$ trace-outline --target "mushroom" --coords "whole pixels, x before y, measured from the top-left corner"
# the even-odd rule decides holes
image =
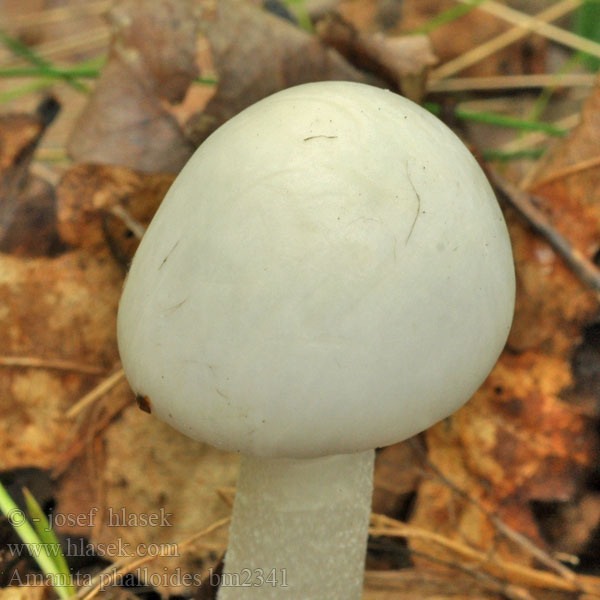
[[[245,597],[344,600],[358,599],[361,595],[372,488],[374,449],[404,440],[452,414],[471,396],[491,370],[506,341],[512,319],[515,285],[511,246],[501,211],[482,170],[455,134],[425,109],[389,91],[351,82],[321,82],[292,87],[255,103],[223,125],[202,144],[176,179],[143,238],[129,271],[118,311],[118,339],[123,365],[133,391],[149,400],[154,414],[190,437],[243,456],[219,599],[226,600]]]

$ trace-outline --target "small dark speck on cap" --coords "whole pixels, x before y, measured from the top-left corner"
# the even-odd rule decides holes
[[[150,400],[148,396],[137,395],[136,397],[136,401],[138,405],[138,406],[141,410],[150,414],[152,412]]]

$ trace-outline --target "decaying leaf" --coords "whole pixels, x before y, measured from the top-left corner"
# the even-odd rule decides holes
[[[515,259],[518,280],[515,316],[508,346],[516,352],[536,348],[566,357],[570,357],[581,338],[581,328],[593,318],[598,308],[595,295],[590,289],[585,287],[545,241],[520,224],[513,213],[509,211],[511,226],[511,237]]]
[[[579,413],[576,406],[562,400],[559,395],[571,384],[570,365],[560,358],[533,352],[527,352],[517,356],[505,354],[471,403],[457,415],[463,445],[467,450],[466,460],[471,472],[493,488],[493,494],[501,503],[512,497],[522,503],[532,500],[567,500],[573,497],[586,465],[590,464],[593,449],[591,423]]]
[[[578,248],[587,258],[593,258],[600,248],[600,164],[585,165],[600,157],[600,86],[597,86],[586,101],[583,108],[580,122],[567,137],[557,142],[540,165],[535,177],[529,187],[545,200],[544,208],[550,213],[554,226]]]
[[[107,422],[100,439],[95,428],[112,406],[122,406],[134,397],[124,381],[99,400],[79,421],[78,429],[66,416],[67,411],[83,394],[99,381],[99,377],[75,372],[2,366],[0,436],[6,441],[0,452],[0,461],[5,469],[16,468],[24,464],[61,471],[57,511],[61,514],[82,515],[79,526],[62,526],[63,533],[88,534],[94,544],[114,543],[134,553],[145,551],[138,544],[179,543],[231,510],[218,496],[215,488],[234,483],[237,458],[192,441],[132,406],[124,411],[120,419]],[[56,357],[109,368],[116,362],[115,317],[123,274],[110,256],[96,248],[96,256],[85,250],[73,251],[53,259],[28,259],[0,256],[0,292],[5,309],[0,318],[0,327],[7,342],[4,349],[12,355]],[[165,590],[189,591],[179,573],[203,573],[215,563],[225,545],[226,528],[179,557],[155,559],[139,574],[141,580],[153,573],[173,575],[164,586]],[[168,515],[162,526],[150,526],[142,519],[149,514]],[[124,521],[115,515],[112,521],[108,508],[116,515],[124,507],[133,520]],[[93,507],[99,510],[92,527],[84,527]],[[128,557],[113,555],[109,549],[106,559],[115,560]],[[71,460],[73,447],[80,458]],[[100,554],[105,546],[96,546]]]
[[[215,10],[205,9],[201,21],[202,28],[209,41],[218,78],[218,90],[202,113],[192,118],[188,124],[189,134],[198,145],[222,123],[258,100],[284,88],[307,82],[334,79],[366,82],[368,78],[352,66],[334,50],[323,45],[317,37],[309,34],[286,21],[241,0],[220,0],[217,4]]]
[[[178,172],[194,150],[174,118],[162,104],[162,100],[173,103],[181,101],[188,87],[197,75],[195,42],[197,22],[193,4],[184,0],[127,0],[118,4],[111,13],[115,31],[108,59],[91,98],[75,126],[69,145],[69,153],[77,161],[121,165],[147,172]]]
[[[515,348],[544,347],[571,357],[575,345],[580,341],[582,327],[596,317],[598,310],[597,298],[591,291],[574,281],[574,276],[543,240],[529,236],[522,230],[514,229],[514,238],[521,283],[517,299],[518,309],[510,343]],[[600,155],[600,88],[596,87],[584,105],[580,124],[565,138],[556,142],[548,157],[542,163],[530,187],[541,200],[543,209],[555,229],[568,239],[574,249],[592,261],[600,248],[600,166],[576,170],[577,164]],[[566,169],[568,174],[560,176]]]
[[[447,478],[491,513],[499,515],[506,524],[543,546],[545,542],[540,535],[530,504],[532,500],[571,500],[581,485],[593,455],[593,432],[589,423],[576,408],[561,400],[559,394],[571,383],[569,366],[561,359],[530,352],[520,356],[504,355],[484,385],[467,405],[452,418],[431,429],[427,435],[429,458]],[[438,479],[424,480],[419,490],[419,501],[411,522],[450,535],[458,534],[477,548],[492,549],[508,558],[519,557],[524,550],[507,543],[497,544],[497,529],[481,510]]]
[[[30,175],[29,168],[35,150],[45,130],[56,114],[58,106],[54,100],[50,99],[41,103],[36,114],[31,115],[17,114],[0,116],[0,252],[33,256],[41,256],[56,253],[60,249],[55,220],[55,199],[52,186],[40,178]]]
[[[40,585],[18,585],[17,581],[13,586],[0,589],[0,600],[42,600],[46,595],[48,591],[47,587]]]
[[[81,251],[67,253],[54,258],[21,258],[0,254],[0,329],[3,341],[2,355],[68,360],[81,364],[103,367],[108,371],[118,358],[114,331],[117,305],[123,275],[112,258],[106,253],[96,256]],[[28,368],[0,365],[0,396],[0,437],[4,440],[0,452],[0,460],[3,470],[27,465],[50,469],[57,464],[70,433],[64,412],[97,381],[99,377],[74,371],[42,368]]]
[[[197,33],[196,16],[193,3],[174,0],[165,1],[131,0],[123,0],[114,6],[109,14],[109,18],[115,29],[112,50],[122,56],[129,70],[139,75],[153,94],[172,103],[177,103],[182,101],[190,84],[197,75],[195,38]]]
[[[123,274],[114,257],[126,265],[137,243],[130,227],[113,210],[121,207],[137,224],[146,225],[168,188],[177,172],[194,150],[166,104],[180,102],[196,75],[196,6],[200,6],[219,81],[215,96],[189,126],[194,142],[200,142],[221,123],[260,98],[288,86],[324,78],[375,82],[377,76],[397,87],[422,74],[432,62],[431,47],[421,38],[407,40],[370,33],[380,24],[390,36],[419,27],[439,11],[456,4],[450,0],[343,0],[339,11],[354,27],[334,30],[331,22],[321,25],[321,36],[338,49],[249,3],[232,0],[196,4],[180,0],[124,0],[111,11],[114,34],[109,59],[91,99],[74,131],[69,150],[80,163],[68,171],[58,187],[58,208],[49,184],[29,177],[19,159],[42,130],[38,117],[16,117],[0,121],[0,229],[10,220],[13,229],[5,231],[0,257],[0,322],[5,356],[56,359],[101,368],[107,374],[118,365],[114,323]],[[596,395],[584,400],[572,367],[584,327],[597,318],[598,298],[581,284],[544,240],[534,235],[509,208],[507,212],[519,280],[516,317],[506,353],[476,396],[456,415],[427,432],[427,460],[421,463],[405,443],[379,452],[376,474],[375,510],[391,514],[407,511],[401,503],[417,491],[411,523],[515,564],[535,564],[532,552],[500,532],[494,517],[548,551],[581,552],[600,519],[600,495],[583,489],[583,481],[597,451],[589,417],[599,416]],[[107,560],[129,559],[182,541],[230,512],[217,489],[234,484],[237,458],[190,440],[139,410],[124,379],[74,420],[66,417],[69,408],[105,376],[72,370],[0,365],[0,428],[2,469],[35,466],[58,473],[56,513],[83,516],[81,524],[60,526],[61,534],[85,535]],[[586,105],[581,123],[546,159],[532,184],[553,224],[586,258],[597,259],[600,246],[600,167],[590,165],[600,154],[600,92],[596,89]],[[532,593],[477,570],[477,565],[412,538],[407,541],[417,568],[367,574],[364,599],[523,600],[563,600],[566,596],[540,589]],[[181,576],[201,574],[216,564],[226,545],[226,527],[179,556],[156,558],[134,574],[165,594],[200,595]],[[507,29],[499,20],[476,11],[432,33],[433,46],[443,62]],[[539,71],[543,53],[527,51],[543,44],[531,37],[469,70],[472,75]],[[0,589],[0,600],[41,600],[45,588]],[[560,519],[541,523],[531,503],[560,504]],[[30,256],[56,254],[56,219],[63,242],[77,248],[54,258]],[[589,354],[586,367],[600,382],[600,353]],[[154,527],[143,522],[151,515],[159,520]],[[20,212],[15,197],[28,199]],[[353,65],[372,71],[372,79]]]
[[[100,553],[111,544],[123,549],[121,556],[105,552],[105,558],[113,562],[122,559],[130,560],[171,544],[180,543],[214,522],[228,515],[231,509],[219,496],[217,489],[222,486],[233,485],[236,480],[238,457],[192,440],[132,405],[103,434],[104,451],[91,482],[88,460],[75,464],[60,481],[58,510],[67,514],[87,514],[95,507],[99,509],[94,526],[80,529],[78,533],[87,535]],[[179,593],[192,594],[197,590],[188,582],[193,574],[205,575],[208,569],[216,565],[226,546],[227,527],[223,527],[206,539],[201,539],[188,551],[181,550],[173,557],[159,557],[144,565],[137,573],[141,581],[149,581],[166,596]],[[152,515],[157,525],[142,522]],[[74,531],[63,527],[65,533]]]
[[[173,175],[163,174],[143,174],[124,167],[101,165],[80,164],[70,169],[63,177],[57,188],[58,204],[58,225],[61,236],[65,242],[73,246],[90,248],[106,246],[108,235],[118,245],[126,263],[132,258],[137,242],[131,231],[123,221],[115,217],[114,210],[117,206],[124,208],[131,217],[143,225],[148,224],[174,179]]]
[[[43,124],[40,118],[36,115],[16,114],[11,115],[3,115],[0,122],[0,171],[3,177],[2,188],[6,186],[7,171],[15,166],[31,144],[34,144],[42,132]]]
[[[582,337],[582,328],[594,318],[598,310],[597,296],[583,285],[545,242],[508,211],[507,215],[514,251],[518,284],[515,320],[506,352],[481,388],[463,409],[427,433],[429,459],[448,481],[434,478],[422,482],[412,522],[469,542],[474,546],[514,560],[531,561],[533,557],[525,548],[502,537],[485,511],[498,516],[508,525],[542,547],[553,541],[553,550],[565,550],[560,539],[546,535],[532,509],[532,501],[575,504],[584,489],[585,478],[598,452],[596,434],[590,416],[597,415],[584,400],[579,383],[574,379],[572,361]],[[600,198],[597,194],[600,170],[594,170],[538,186],[543,209],[561,233],[581,252],[591,259],[600,235]],[[559,166],[600,151],[600,136],[596,121],[600,118],[600,93],[595,89],[585,106],[581,126],[561,141],[536,178],[543,183]],[[472,499],[457,493],[449,482]],[[599,371],[598,362],[587,367]],[[573,518],[578,519],[578,511],[572,511]]]
[[[437,62],[428,37],[420,35],[388,37],[379,32],[373,33],[360,32],[350,23],[344,20],[336,13],[319,22],[317,28],[320,37],[329,45],[335,48],[352,63],[379,76],[414,101],[419,102],[425,93],[428,69]]]
[[[412,33],[431,23],[434,18],[445,10],[456,7],[456,3],[452,0],[342,0],[337,8],[343,17],[353,23],[360,31],[367,32],[383,29],[387,35]],[[485,42],[507,30],[510,26],[499,19],[480,10],[475,9],[447,24],[435,27],[428,33],[433,47],[433,51],[442,64]],[[462,72],[461,75],[474,76],[544,72],[545,66],[545,40],[537,36],[529,36],[524,40],[496,52]]]
[[[10,219],[11,224],[6,230],[0,243],[0,252],[9,253],[15,256],[53,256],[63,249],[56,227],[56,200],[53,186],[40,177],[29,175],[26,179],[15,199],[14,211]]]

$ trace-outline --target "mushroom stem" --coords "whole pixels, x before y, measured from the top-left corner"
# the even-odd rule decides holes
[[[268,459],[243,456],[242,460],[227,551],[218,599],[223,600],[257,597],[264,599],[286,598],[290,600],[359,600],[361,596],[373,483],[374,450],[354,454],[336,455],[312,459]]]

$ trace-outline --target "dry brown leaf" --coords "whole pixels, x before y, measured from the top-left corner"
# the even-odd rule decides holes
[[[94,543],[119,543],[129,550],[140,543],[156,544],[180,541],[229,511],[215,491],[217,487],[234,483],[237,457],[221,453],[192,441],[151,417],[132,407],[102,432],[104,452],[100,452],[84,426],[79,434],[89,453],[69,466],[60,481],[56,514],[65,515],[71,520],[80,514],[81,526],[57,528],[74,535],[89,535]],[[3,256],[1,272],[6,274],[7,282],[0,282],[3,295],[18,290],[23,296],[14,295],[0,326],[16,343],[8,345],[13,353],[41,347],[48,353],[61,351],[61,356],[77,356],[80,361],[116,360],[114,332],[117,299],[120,291],[121,274],[111,261],[94,259],[82,251],[52,260],[25,261]],[[0,419],[0,434],[6,442],[0,454],[0,461],[6,470],[26,464],[49,469],[59,466],[62,471],[66,444],[72,442],[72,427],[68,427],[65,412],[89,385],[93,378],[38,369],[3,369],[2,394],[6,400]],[[178,577],[178,568],[188,573],[202,572],[214,562],[225,545],[224,532],[210,539],[212,546],[204,546],[179,558],[158,559],[140,572],[140,578],[153,572],[165,577],[164,566]],[[174,513],[166,519],[172,526],[152,527],[114,526],[120,516],[110,519],[101,509],[111,506],[116,516],[123,506],[133,519],[160,512]],[[105,403],[107,408],[133,397],[127,385],[123,383],[101,399],[88,415],[88,427],[92,430],[102,411],[97,410]],[[100,509],[92,530],[85,526],[94,507]],[[184,587],[176,585],[168,590],[184,591]],[[111,554],[107,559],[114,560],[124,557]]]
[[[4,588],[0,588],[0,600],[41,600],[46,597],[49,588],[39,585],[19,585],[15,584],[16,585]]]
[[[231,509],[219,497],[217,489],[224,485],[234,485],[237,473],[238,457],[192,440],[132,405],[103,433],[104,459],[97,467],[97,475],[90,474],[88,461],[80,461],[61,479],[58,495],[58,513],[88,515],[93,507],[99,509],[93,527],[77,529],[76,533],[87,535],[100,552],[111,544],[125,550],[120,557],[105,551],[106,560],[134,559],[138,550],[143,556],[144,548],[137,548],[141,544],[165,545],[181,542],[229,513]],[[193,574],[204,574],[215,565],[226,546],[226,527],[197,544],[196,548],[175,557],[159,557],[140,568],[140,580],[146,580],[154,574],[153,580],[159,577],[169,579],[154,587],[166,595],[195,592],[181,582]],[[154,514],[162,526],[141,525],[141,519]],[[63,528],[64,533],[75,533],[74,528]],[[97,489],[97,495],[88,492]]]
[[[64,371],[3,367],[2,395],[8,399],[0,416],[0,435],[9,442],[0,452],[3,469],[29,464],[63,473],[59,483],[57,515],[81,515],[80,522],[61,530],[74,535],[88,535],[101,555],[105,544],[116,543],[134,553],[138,544],[164,544],[180,542],[231,510],[216,493],[216,488],[234,483],[238,459],[194,442],[132,406],[115,418],[133,396],[124,381],[94,403],[76,428],[66,426],[65,412],[100,379]],[[0,329],[8,341],[4,351],[13,355],[68,359],[109,368],[118,361],[115,335],[116,315],[123,275],[106,248],[101,216],[118,203],[128,209],[134,218],[148,222],[173,178],[167,175],[142,175],[122,167],[80,165],[68,171],[59,187],[61,232],[71,244],[85,247],[52,259],[25,260],[9,256],[0,256],[0,293],[6,309],[0,316]],[[137,574],[142,581],[151,574],[175,577],[159,588],[168,593],[188,591],[179,575],[202,573],[215,563],[225,546],[226,529],[180,557],[154,559]],[[168,525],[159,527],[116,525],[123,506],[134,519],[163,511]],[[126,239],[122,249],[131,255],[135,241]],[[93,508],[99,509],[92,528],[87,517]],[[108,560],[125,558],[104,550]],[[105,511],[109,506],[117,517],[112,518]]]
[[[573,496],[584,467],[588,464],[591,458],[593,436],[589,423],[574,406],[561,400],[560,393],[572,383],[569,365],[559,358],[537,353],[528,352],[518,356],[505,354],[487,380],[464,410],[459,412],[456,419],[465,459],[471,473],[487,483],[493,490],[492,495],[501,503],[512,498],[524,503],[530,500],[568,500]]]
[[[71,252],[55,258],[38,258],[26,259],[0,254],[0,336],[3,341],[2,352],[10,356],[56,358],[109,368],[117,361],[117,351],[114,331],[117,305],[122,281],[122,273],[108,254],[94,256],[84,252]],[[0,438],[5,441],[0,449],[0,462],[4,470],[29,465],[47,469],[55,467],[70,433],[65,416],[66,410],[97,381],[98,377],[68,371],[0,366],[0,397]]]
[[[410,33],[417,30],[443,11],[456,6],[454,0],[404,0],[397,2],[386,0],[343,0],[339,7],[340,13],[361,31],[374,31],[382,28],[389,34]],[[473,48],[506,30],[509,26],[495,17],[475,9],[448,24],[435,28],[429,35],[435,54],[442,64]],[[537,36],[530,36],[523,41],[512,45],[465,70],[460,74],[471,76],[501,75],[544,72],[545,66],[545,41]]]
[[[29,256],[41,256],[56,253],[60,248],[55,219],[55,199],[52,187],[45,181],[29,174],[29,166],[35,150],[48,123],[41,114],[29,115],[14,114],[0,117],[0,252]]]
[[[0,242],[0,252],[21,256],[51,256],[56,254],[64,248],[59,238],[56,224],[56,200],[53,187],[46,181],[39,177],[28,175],[25,180],[17,196],[10,225]]]
[[[433,48],[441,63],[448,61],[506,31],[510,26],[499,19],[475,8],[467,14],[448,24],[435,29],[430,34]],[[460,73],[464,76],[502,75],[545,72],[545,40],[537,36],[529,36],[523,40],[489,56]],[[442,11],[457,6],[452,0],[407,0],[403,1],[402,26],[407,31],[420,27]]]
[[[584,386],[574,379],[572,360],[582,338],[582,329],[598,312],[598,298],[579,281],[543,239],[536,236],[511,211],[507,212],[516,265],[518,285],[515,320],[508,345],[512,352],[504,354],[487,380],[469,403],[455,415],[427,432],[429,459],[445,477],[492,513],[542,547],[553,541],[552,550],[570,550],[574,545],[563,547],[561,538],[549,536],[531,509],[532,501],[570,504],[574,509],[585,487],[586,472],[595,462],[598,450],[598,438],[589,415],[597,415],[582,393]],[[532,557],[526,549],[500,538],[492,523],[482,511],[442,481],[432,478],[421,485],[412,524],[429,528],[512,560],[531,561]],[[600,235],[600,170],[596,169],[539,187],[544,209],[556,228],[581,252],[591,259]],[[561,141],[538,175],[541,182],[562,165],[600,152],[600,92],[596,89],[585,105],[582,125]],[[582,526],[590,533],[597,524],[598,513],[592,510],[582,525],[581,511],[573,510],[563,518],[571,518],[573,527],[580,522],[576,547],[584,547]],[[588,368],[593,378],[600,369],[600,361],[591,358]]]
[[[571,365],[563,356],[530,351],[517,356],[505,353],[485,383],[470,402],[454,416],[428,431],[429,458],[445,477],[511,527],[544,548],[545,542],[531,508],[531,500],[556,501],[572,501],[583,487],[586,469],[592,464],[597,440],[591,424],[576,405],[561,399],[572,384]],[[435,479],[422,482],[412,523],[465,540],[478,548],[489,550],[512,560],[530,561],[531,557],[523,549],[505,541],[499,543],[497,532],[493,524],[479,508],[456,493],[443,482]]]
[[[540,166],[530,188],[545,201],[544,207],[549,214],[556,229],[571,241],[573,245],[587,257],[591,259],[600,248],[600,164],[553,180],[554,175],[565,168],[575,166],[589,159],[600,157],[600,86],[595,88],[584,104],[579,125],[574,128],[567,137],[555,143],[548,155]]]
[[[110,211],[117,205],[122,206],[135,219],[143,225],[148,224],[173,181],[174,176],[165,174],[143,174],[124,167],[81,164],[70,169],[63,177],[57,188],[59,232],[64,241],[74,246],[91,248],[106,245],[107,228],[112,239],[118,242],[127,262],[132,258],[137,242],[124,223],[117,221]]]
[[[537,347],[571,356],[575,345],[580,341],[581,327],[594,318],[598,310],[597,299],[593,293],[578,283],[563,262],[543,240],[532,236],[518,226],[513,231],[513,241],[518,262],[518,272],[521,285],[518,290],[516,318],[509,344],[518,349]],[[584,104],[580,124],[565,138],[556,142],[548,157],[542,163],[531,186],[543,203],[541,207],[556,230],[566,237],[574,248],[592,261],[600,247],[600,167],[589,168],[557,179],[552,179],[557,171],[600,154],[600,88],[596,88]]]
[[[116,30],[112,50],[122,56],[126,62],[127,68],[143,79],[148,89],[155,95],[172,103],[178,103],[182,101],[190,84],[198,75],[196,64],[196,36],[197,32],[196,15],[192,3],[173,0],[166,1],[124,0],[114,5],[108,17]]]
[[[43,126],[39,117],[35,115],[17,114],[11,115],[3,115],[0,120],[0,173],[2,173],[3,181],[2,188],[6,185],[5,180],[8,170],[15,166],[20,156],[38,137],[42,131]]]
[[[162,104],[163,100],[169,102],[181,102],[188,87],[197,75],[195,41],[197,22],[192,3],[182,0],[127,0],[118,4],[111,13],[115,31],[107,64],[103,69],[93,94],[75,126],[69,144],[69,153],[76,161],[121,165],[147,172],[178,172],[193,152],[193,148],[184,135],[175,119]]]
[[[317,30],[320,37],[329,45],[335,48],[351,62],[383,78],[410,99],[419,102],[425,93],[428,69],[437,62],[428,37],[419,35],[388,37],[379,32],[373,33],[364,33],[357,31],[351,23],[344,21],[338,14],[332,15],[318,23]]]
[[[282,89],[305,82],[336,79],[365,82],[368,78],[353,67],[334,50],[323,45],[317,37],[309,34],[286,21],[241,0],[219,0],[214,11],[205,9],[201,23],[202,28],[209,41],[219,82],[217,91],[202,113],[192,118],[188,124],[189,134],[198,145],[222,123],[258,100]]]
[[[510,210],[508,214],[518,282],[517,289],[515,317],[508,344],[512,350],[521,352],[530,349],[539,349],[555,355],[570,357],[581,338],[581,328],[592,319],[598,308],[597,300],[594,293],[582,284],[562,260],[546,242],[521,224]]]

